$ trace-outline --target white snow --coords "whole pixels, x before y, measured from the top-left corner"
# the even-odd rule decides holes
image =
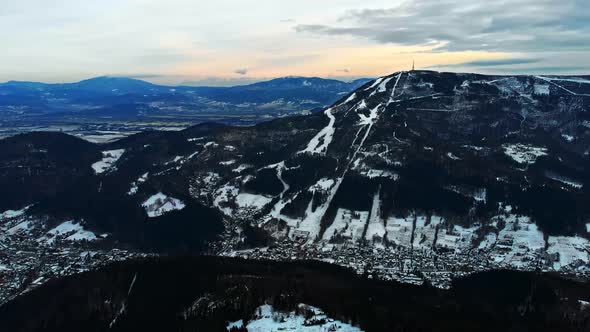
[[[572,264],[577,262],[581,262],[587,265],[590,261],[589,253],[590,247],[590,242],[584,238],[578,237],[549,236],[548,241],[548,246],[547,252],[550,254],[558,254],[559,258],[554,264],[554,269],[559,270]]]
[[[205,149],[206,148],[215,148],[219,146],[219,144],[213,141],[211,141],[204,144]]]
[[[389,178],[396,181],[399,179],[399,175],[396,173],[386,170],[372,169],[368,169],[370,170],[363,170],[358,173],[368,178]]]
[[[564,134],[562,134],[561,137],[568,142],[572,143],[575,139],[575,137],[570,135]]]
[[[180,200],[175,198],[169,197],[164,194],[159,192],[146,200],[142,205],[150,218],[158,217],[175,210],[182,210],[186,205]]]
[[[81,223],[70,220],[65,222],[50,230],[47,233],[42,239],[49,243],[53,243],[58,236],[67,236],[64,240],[74,242],[86,240],[89,241],[93,241],[98,240],[96,236],[93,232],[85,230],[81,224]]]
[[[6,231],[6,234],[11,235],[13,235],[21,232],[25,232],[31,229],[32,227],[32,222],[28,220],[27,221],[23,221],[17,224]]]
[[[386,225],[387,239],[391,242],[397,245],[403,246],[407,248],[411,247],[411,240],[413,225],[413,215],[406,218],[390,217],[387,221]]]
[[[323,237],[326,241],[332,239],[338,235],[348,240],[355,242],[361,239],[364,231],[365,226],[368,220],[369,215],[369,211],[353,211],[339,208],[333,222],[325,232]]]
[[[281,312],[276,310],[270,305],[262,305],[256,310],[253,318],[245,326],[248,332],[269,332],[286,331],[309,332],[364,332],[360,329],[353,326],[330,318],[320,309],[300,303],[298,306],[300,310],[306,310],[311,312],[312,316],[307,320],[303,315],[298,315],[295,311],[291,312]],[[239,327],[244,326],[244,322],[241,320],[229,323],[226,328],[228,331],[233,327]],[[315,321],[322,321],[322,324],[311,324]]]
[[[537,95],[549,95],[550,93],[550,89],[548,84],[535,84],[534,87],[534,94]]]
[[[429,221],[426,215],[421,215],[416,217],[416,223],[414,233],[414,241],[412,245],[414,249],[418,249],[429,250],[433,248],[434,242],[437,226],[444,222],[443,218],[435,215],[431,216]]]
[[[373,91],[370,96],[372,96],[378,93],[382,93],[386,91],[386,87],[389,82],[390,81],[394,78],[393,77],[389,77],[385,79],[379,84],[378,88]]]
[[[236,160],[229,160],[227,161],[223,161],[218,163],[223,166],[227,166],[232,165],[236,163]]]
[[[329,145],[332,141],[335,130],[334,126],[335,122],[335,117],[332,113],[332,109],[330,108],[323,112],[329,119],[328,125],[321,130],[314,138],[312,138],[305,149],[298,153],[303,153],[322,154],[326,153]]]
[[[26,212],[30,207],[31,206],[27,206],[22,209],[18,210],[9,210],[5,211],[2,213],[0,213],[0,221],[6,219],[14,218],[19,217],[25,214]]]
[[[582,189],[584,185],[581,183],[566,177],[550,172],[547,172],[549,173],[546,173],[546,176],[551,179],[562,183],[565,184],[570,187],[577,189]]]
[[[252,166],[247,164],[242,164],[236,168],[231,171],[234,173],[238,173],[238,174],[242,172],[247,169],[252,168]]]
[[[343,105],[355,100],[356,98],[356,93],[354,93],[351,95],[341,104],[339,105]]]
[[[228,203],[237,196],[239,192],[239,188],[236,187],[228,183],[221,187],[215,192],[213,205],[226,215],[231,216],[233,213],[233,209],[227,205]]]
[[[367,228],[365,239],[370,241],[383,239],[386,233],[384,222],[381,218],[381,210],[380,189],[375,192],[373,199],[369,222]]]
[[[538,157],[545,156],[547,155],[547,149],[542,147],[536,147],[529,145],[522,144],[518,143],[519,144],[505,144],[502,146],[504,153],[515,161],[520,164],[534,164]]]
[[[328,191],[335,183],[334,179],[322,178],[314,185],[310,187],[309,186],[309,190],[313,192],[314,191],[319,190]]]
[[[96,174],[101,174],[107,171],[114,169],[114,164],[118,161],[125,151],[125,149],[119,149],[115,150],[102,151],[103,159],[91,165]]]
[[[531,221],[529,217],[510,214],[505,220],[505,227],[499,232],[495,248],[493,250],[491,257],[496,263],[500,263],[504,265],[516,268],[521,268],[531,264],[535,258],[537,253],[542,252],[545,247],[545,243],[544,236],[536,224]]]
[[[358,115],[360,119],[358,125],[364,126],[365,125],[369,125],[373,123],[378,117],[378,113],[380,106],[381,108],[381,103],[371,110],[369,116],[364,115],[366,114],[359,113]]]
[[[253,207],[257,209],[261,209],[272,201],[272,198],[266,196],[247,193],[241,193],[237,195],[235,202],[238,206],[244,208],[249,207]]]
[[[451,152],[449,152],[448,154],[447,152],[447,156],[449,159],[456,160],[460,160],[462,159],[458,157]]]
[[[146,182],[148,178],[149,172],[148,174],[147,172],[142,175],[135,181],[131,184],[131,187],[127,194],[131,196],[136,194],[137,193],[139,189],[139,185]]]
[[[364,90],[365,91],[371,90],[373,88],[378,85],[382,82],[384,78],[382,77],[377,79],[369,86],[369,87]]]

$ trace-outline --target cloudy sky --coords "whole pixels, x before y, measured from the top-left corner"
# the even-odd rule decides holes
[[[408,69],[414,59],[418,68],[489,73],[527,73],[570,74],[590,73],[590,0],[280,0],[20,0],[0,0],[0,80],[29,80],[55,82],[73,81],[100,75],[129,76],[164,84],[186,83],[223,85],[244,83],[287,75],[332,77],[345,79],[380,76],[401,69]]]

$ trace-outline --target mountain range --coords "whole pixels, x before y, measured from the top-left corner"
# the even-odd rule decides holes
[[[305,111],[326,106],[368,81],[368,79],[361,79],[348,83],[330,79],[295,77],[286,77],[244,86],[220,87],[162,86],[135,79],[120,77],[98,77],[74,83],[52,84],[12,81],[0,84],[0,110],[4,118],[12,114],[29,115],[41,115],[89,117],[107,116],[130,119],[139,117],[160,116],[198,112],[213,112],[229,108],[240,114],[254,114],[258,111],[288,112]]]
[[[177,132],[146,131],[108,144],[95,144],[61,133],[28,133],[0,140],[0,212],[0,244],[26,243],[27,249],[52,251],[63,247],[97,251],[124,248],[146,253],[197,253],[271,260],[317,260],[339,265],[370,277],[449,289],[456,277],[500,269],[546,272],[587,281],[590,275],[590,77],[540,76],[491,76],[423,71],[398,72],[366,83],[321,111],[306,115],[281,118],[246,128],[206,122]],[[50,278],[53,262],[34,269],[33,275]],[[287,88],[293,79],[262,83]],[[20,271],[17,262],[0,261],[10,271]],[[22,270],[31,273],[31,263],[26,261]],[[22,291],[30,284],[16,286]]]

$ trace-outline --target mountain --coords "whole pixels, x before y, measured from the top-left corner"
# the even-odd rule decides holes
[[[18,109],[25,112],[36,110],[46,113],[57,112],[73,112],[79,115],[80,111],[102,109],[127,104],[139,104],[145,107],[154,107],[153,102],[161,103],[160,111],[165,112],[164,106],[174,108],[177,102],[193,103],[193,109],[197,111],[212,103],[228,103],[225,107],[255,108],[259,104],[278,104],[290,104],[294,110],[307,110],[314,107],[322,107],[330,104],[369,80],[364,79],[347,83],[339,81],[317,78],[292,77],[282,78],[250,85],[230,87],[214,87],[162,86],[131,78],[104,76],[81,81],[76,83],[52,84],[12,81],[0,84],[1,105],[4,111]]]
[[[288,77],[244,86],[222,87],[161,86],[135,79],[120,77],[99,77],[75,83],[51,84],[12,81],[0,84],[0,137],[6,137],[25,132],[50,130],[66,132],[96,142],[110,141],[142,131],[155,129],[179,130],[201,122],[220,122],[233,125],[251,125],[279,117],[306,114],[324,108],[368,81],[363,79],[347,83],[339,81],[318,78]]]
[[[337,332],[388,331],[584,331],[589,328],[590,308],[583,299],[590,298],[590,285],[560,279],[554,276],[505,271],[481,273],[456,281],[452,290],[437,290],[433,288],[382,282],[359,277],[349,271],[323,263],[301,262],[283,263],[208,257],[194,258],[164,258],[113,264],[103,269],[53,281],[0,307],[0,319],[6,331],[270,331],[332,331]]]
[[[1,262],[13,275],[6,294],[15,294],[32,285],[19,282],[27,275],[49,278],[60,271],[57,257],[73,256],[69,271],[80,268],[80,256],[92,251],[112,254],[112,247],[146,253],[198,252],[224,256],[277,260],[310,259],[334,263],[375,278],[450,288],[455,277],[499,269],[552,272],[586,281],[590,278],[590,111],[590,77],[522,76],[499,76],[414,71],[394,73],[365,84],[320,113],[273,120],[247,128],[205,123],[177,132],[145,132],[104,145],[85,143],[51,144],[44,134],[23,134],[0,142],[0,211],[9,210],[1,215],[1,244],[12,249]],[[20,252],[42,252],[47,262],[38,266],[23,258]],[[106,261],[88,259],[87,264],[102,264]],[[56,133],[64,142],[76,139]]]

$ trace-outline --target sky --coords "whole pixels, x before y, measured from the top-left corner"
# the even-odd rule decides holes
[[[375,77],[410,68],[414,60],[418,69],[505,74],[590,74],[590,0],[584,0],[260,0],[18,0],[0,0],[0,81],[17,80],[52,82],[71,82],[97,76],[127,76],[161,84],[234,85],[285,76],[316,76],[348,80],[361,77]]]

